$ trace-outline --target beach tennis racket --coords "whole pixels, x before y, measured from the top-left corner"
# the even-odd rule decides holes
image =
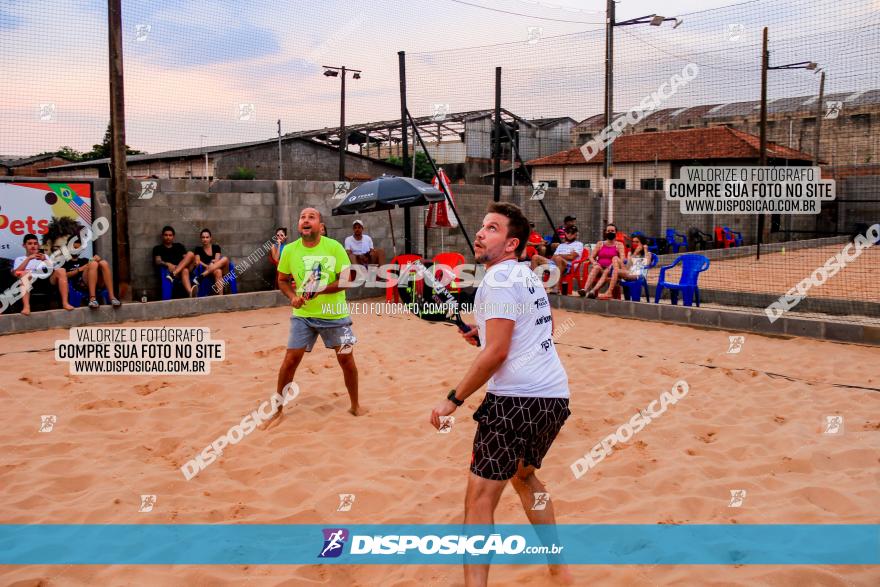
[[[401,298],[408,307],[411,313],[426,321],[439,322],[444,322],[456,325],[462,333],[471,332],[471,328],[461,319],[459,302],[447,288],[438,282],[430,270],[419,261],[415,261],[401,268],[401,283],[398,287]],[[414,272],[418,279],[403,278],[403,272]],[[424,280],[424,287],[419,287],[418,278]],[[478,336],[475,345],[482,346]]]
[[[303,290],[302,298],[307,301],[315,297],[321,281],[321,263],[316,261],[306,280]]]

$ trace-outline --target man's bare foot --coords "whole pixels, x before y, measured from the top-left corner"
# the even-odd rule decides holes
[[[27,316],[31,314],[31,310],[30,307],[24,307],[21,312],[21,314]]]
[[[62,308],[68,311],[71,311],[75,309],[75,307],[69,304],[63,304]]]
[[[283,416],[283,410],[279,407],[278,411],[268,420],[261,424],[259,428],[262,431],[267,431],[281,423]]]
[[[365,408],[361,406],[351,406],[353,407],[349,408],[348,412],[355,416],[360,416],[366,414],[367,412],[366,408]]]
[[[575,583],[567,565],[548,565],[549,571],[554,584],[563,585],[571,585]]]

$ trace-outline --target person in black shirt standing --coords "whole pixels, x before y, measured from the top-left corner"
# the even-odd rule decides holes
[[[172,226],[165,226],[162,230],[162,244],[155,246],[153,251],[154,264],[158,267],[166,266],[170,274],[165,277],[173,282],[176,277],[180,274],[184,286],[187,292],[191,292],[192,288],[189,275],[189,268],[194,259],[194,254],[186,251],[184,245],[174,241],[175,232]]]
[[[213,244],[211,231],[205,227],[200,233],[201,245],[194,248],[192,252],[195,257],[194,277],[192,281],[193,285],[193,289],[197,288],[200,281],[208,275],[212,274],[216,282],[222,282],[224,270],[228,271],[229,265],[229,258],[221,255],[221,249],[219,245]],[[218,294],[223,295],[223,288],[220,288]]]

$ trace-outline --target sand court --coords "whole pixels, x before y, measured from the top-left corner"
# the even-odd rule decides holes
[[[825,264],[829,259],[841,253],[846,243],[818,247],[790,250],[783,252],[762,252],[760,260],[756,260],[754,255],[732,259],[713,260],[709,269],[700,275],[699,284],[701,288],[738,292],[782,295]],[[810,297],[880,303],[880,289],[876,286],[880,278],[880,248],[873,246],[861,250],[861,254],[854,260],[845,264],[836,275],[829,278],[819,287],[812,287],[809,291]],[[681,269],[676,268],[667,272],[667,277],[677,282]],[[656,283],[659,268],[650,273],[649,280],[652,284]],[[856,252],[852,248],[846,252],[852,257]]]
[[[68,364],[55,362],[52,347],[69,333],[59,330],[0,337],[3,409],[0,437],[0,520],[8,524],[90,524],[163,523],[304,524],[461,523],[465,479],[476,424],[470,417],[482,398],[482,390],[465,401],[449,434],[438,434],[427,421],[432,407],[459,379],[477,351],[462,342],[454,326],[427,323],[405,315],[354,315],[361,402],[369,413],[356,419],[347,413],[347,395],[335,357],[320,344],[303,360],[295,379],[301,390],[278,427],[249,434],[188,482],[179,468],[272,395],[287,336],[289,309],[277,308],[132,324],[209,327],[212,339],[225,340],[227,360],[213,363],[210,376],[68,375]],[[879,523],[880,351],[873,347],[746,334],[741,353],[729,354],[728,332],[556,311],[556,320],[575,324],[557,339],[557,349],[569,376],[572,413],[538,473],[552,495],[559,524],[690,524]],[[463,585],[460,565],[264,566],[61,566],[0,567],[1,583],[15,585],[150,584],[233,585]],[[880,582],[880,570],[866,566],[572,566],[576,584],[869,585]],[[690,393],[577,480],[569,465],[680,379],[687,381]],[[498,566],[490,572],[490,585],[550,585],[544,566]],[[506,489],[496,513],[497,523],[527,523],[515,491]],[[823,434],[826,416],[843,416],[842,434]],[[340,493],[356,495],[351,511],[337,511]],[[747,490],[742,506],[730,508],[731,490]],[[42,415],[56,415],[51,432],[39,432]],[[141,513],[142,495],[156,495],[152,511]]]

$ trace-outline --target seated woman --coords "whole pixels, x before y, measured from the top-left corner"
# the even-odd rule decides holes
[[[593,298],[597,297],[598,292],[601,287],[608,279],[614,267],[614,259],[626,260],[626,253],[623,243],[616,240],[617,226],[610,222],[606,227],[604,235],[605,240],[597,243],[593,249],[590,258],[592,266],[588,279],[582,288],[578,290],[579,295]]]
[[[190,290],[190,295],[193,296],[197,293],[200,280],[212,273],[216,282],[221,282],[223,278],[225,268],[228,272],[229,264],[229,258],[221,255],[221,250],[219,245],[213,245],[211,231],[205,227],[200,233],[201,245],[194,248],[192,252],[195,257],[195,263],[193,271],[194,276]],[[218,295],[223,295],[223,288],[219,288]]]
[[[612,264],[613,270],[610,279],[608,287],[605,293],[598,295],[598,299],[607,300],[620,280],[635,280],[646,274],[652,259],[652,253],[648,250],[648,246],[639,235],[633,235],[631,239],[632,251],[625,265],[619,256],[612,259]]]

